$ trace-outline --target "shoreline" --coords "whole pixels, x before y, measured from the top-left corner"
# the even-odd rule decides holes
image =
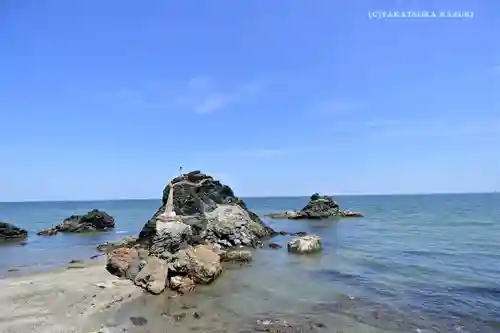
[[[122,304],[143,295],[142,290],[134,285],[131,281],[119,279],[106,271],[103,259],[84,261],[53,269],[36,272],[25,272],[15,276],[11,276],[0,279],[0,301],[3,306],[3,310],[0,315],[0,332],[27,333],[31,332],[44,333],[69,332],[80,333],[88,333],[98,330],[114,313]]]

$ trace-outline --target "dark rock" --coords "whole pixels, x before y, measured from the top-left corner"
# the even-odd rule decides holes
[[[130,317],[130,320],[134,326],[143,326],[147,324],[148,322],[148,320],[144,317],[140,316],[142,317]]]
[[[364,216],[360,213],[342,209],[337,202],[333,200],[331,196],[322,196],[315,192],[310,198],[306,206],[299,211],[292,211],[272,213],[267,214],[267,216],[277,219],[292,219],[296,220],[301,219],[326,219],[346,217],[360,217]]]
[[[292,236],[297,236],[302,237],[307,235],[307,233],[305,232],[298,232],[290,234]]]
[[[67,232],[75,233],[99,231],[107,231],[113,229],[115,226],[115,222],[114,218],[106,213],[106,212],[95,209],[83,215],[73,215],[64,220],[64,222],[58,225],[53,228],[45,229],[38,233],[40,235],[52,235],[58,232]],[[55,229],[57,232],[54,232]]]
[[[267,246],[269,246],[269,248],[276,249],[280,249],[282,246],[276,243],[271,243]]]
[[[294,219],[321,219],[326,218],[337,217],[341,216],[341,211],[340,207],[337,202],[328,196],[322,196],[316,193],[311,196],[309,201],[305,207],[301,209],[301,211],[296,215],[289,218]]]
[[[81,264],[85,262],[82,260],[72,260],[68,263],[73,264]]]
[[[101,252],[109,252],[117,248],[125,247],[130,248],[136,245],[138,237],[134,236],[128,236],[121,239],[120,240],[113,242],[108,242],[101,244],[97,246],[97,250]]]
[[[26,238],[28,235],[28,231],[24,229],[18,227],[12,224],[5,222],[0,221],[0,241],[16,240],[20,240]]]

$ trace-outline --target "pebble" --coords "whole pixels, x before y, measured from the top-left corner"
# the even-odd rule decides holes
[[[131,317],[129,318],[133,325],[136,326],[143,326],[147,324],[148,322],[148,320],[144,317],[140,316],[142,317]]]

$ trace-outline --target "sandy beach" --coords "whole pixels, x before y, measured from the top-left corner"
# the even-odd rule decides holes
[[[136,287],[129,280],[121,280],[108,273],[105,269],[104,259],[85,262],[78,262],[54,270],[27,274],[0,279],[0,302],[2,311],[0,311],[0,332],[7,333],[56,333],[83,332],[88,333],[97,331],[121,304],[142,295],[141,289]]]

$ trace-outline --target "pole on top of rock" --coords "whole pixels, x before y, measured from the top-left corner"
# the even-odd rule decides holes
[[[182,175],[182,171],[183,167],[181,166],[180,165],[179,170],[180,175],[182,178],[183,173]]]

